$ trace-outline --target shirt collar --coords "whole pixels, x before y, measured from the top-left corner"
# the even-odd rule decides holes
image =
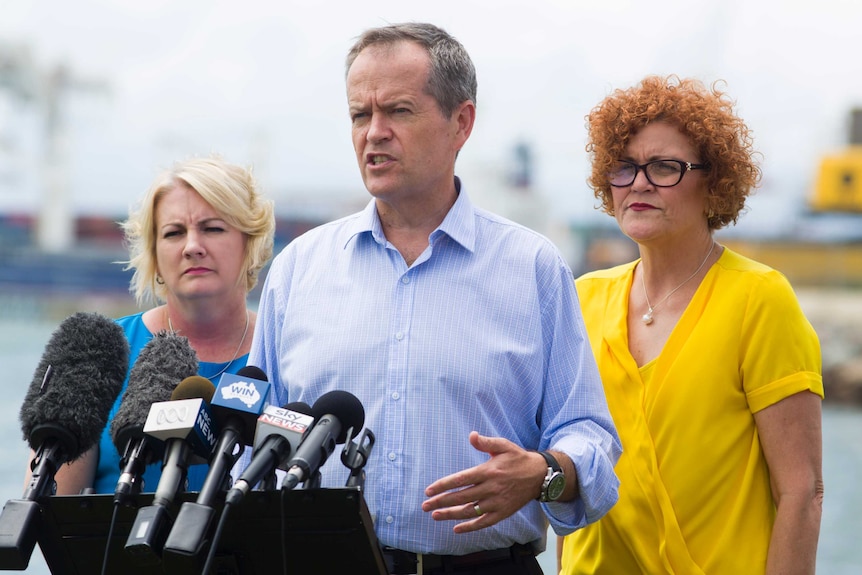
[[[467,195],[460,179],[456,175],[455,184],[458,193],[458,197],[441,224],[430,235],[429,240],[433,244],[441,234],[445,234],[470,252],[474,251],[476,239],[475,234],[474,208]],[[375,241],[381,245],[386,245],[386,241],[376,208],[376,200],[372,198],[355,220],[344,247],[355,237],[364,233],[370,233]]]

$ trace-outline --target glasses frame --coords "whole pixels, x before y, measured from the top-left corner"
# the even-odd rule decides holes
[[[609,185],[612,187],[622,188],[631,186],[636,180],[638,173],[642,171],[650,184],[657,187],[673,187],[680,183],[687,172],[695,170],[705,170],[709,168],[709,165],[704,163],[695,163],[673,159],[657,159],[641,164],[625,160],[619,160],[618,163],[627,164],[636,168],[630,182],[626,184],[615,184],[610,182],[611,178],[609,174],[608,179]],[[680,165],[679,179],[674,184],[658,184],[651,179],[647,170],[648,166],[661,162],[672,162]]]

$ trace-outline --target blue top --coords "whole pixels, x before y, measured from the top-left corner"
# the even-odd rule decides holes
[[[340,388],[356,395],[366,410],[365,424],[377,437],[367,466],[366,497],[381,544],[422,553],[461,554],[534,541],[542,549],[547,526],[542,505],[556,531],[562,535],[599,518],[617,501],[618,481],[613,469],[621,450],[585,331],[571,272],[553,244],[538,233],[473,206],[455,178],[461,193],[440,226],[428,236],[430,244],[410,267],[384,235],[373,199],[362,212],[313,229],[292,242],[274,260],[262,291],[255,334],[249,360],[267,373],[279,405],[300,400],[312,405],[323,393]],[[451,522],[437,522],[421,509],[425,487],[443,476],[483,463],[488,457],[470,446],[468,436],[473,429],[486,436],[503,437],[527,449],[553,449],[566,453],[575,464],[580,495],[574,502],[548,504],[530,503],[504,522],[476,532],[454,535]],[[343,487],[349,473],[340,461],[340,447],[322,468],[323,486]]]
[[[120,456],[113,442],[110,432],[110,422],[117,412],[128,384],[129,373],[127,373],[121,392],[110,411],[108,423],[102,432],[99,443],[99,459],[94,486],[96,493],[114,494],[120,474]],[[115,320],[123,329],[130,345],[129,366],[133,366],[141,350],[154,336],[143,323],[142,312]],[[191,465],[188,470],[188,491],[198,491],[202,485],[208,470],[208,464]],[[149,465],[144,474],[143,492],[155,492],[161,473],[161,461]],[[226,363],[199,362],[198,375],[209,378],[215,376],[226,367]],[[247,364],[248,354],[230,361],[225,373],[235,373]]]

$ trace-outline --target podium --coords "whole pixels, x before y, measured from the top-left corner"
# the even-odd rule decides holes
[[[358,487],[306,489],[286,491],[250,491],[239,505],[232,506],[217,545],[211,572],[220,575],[244,575],[358,573],[372,575],[387,575],[387,569],[366,503]],[[201,573],[189,569],[189,565],[172,563],[170,555],[160,559],[136,556],[124,548],[138,508],[119,507],[110,539],[108,534],[114,509],[113,495],[48,496],[39,500],[43,513],[38,540],[45,561],[53,574],[89,575],[101,573],[106,546],[108,550],[107,574],[144,575],[168,573]],[[184,501],[196,501],[197,493],[179,494],[173,516]],[[140,494],[137,507],[151,505],[152,494]],[[221,514],[223,501],[219,501],[217,512]]]

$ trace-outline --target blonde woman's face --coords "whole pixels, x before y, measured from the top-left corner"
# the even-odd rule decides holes
[[[221,217],[198,193],[186,185],[178,184],[163,195],[159,200],[155,210],[156,254],[158,273],[164,280],[167,291],[178,298],[227,297],[236,295],[236,291],[245,289],[245,282],[238,281],[243,267],[246,239],[243,233],[228,224]]]

